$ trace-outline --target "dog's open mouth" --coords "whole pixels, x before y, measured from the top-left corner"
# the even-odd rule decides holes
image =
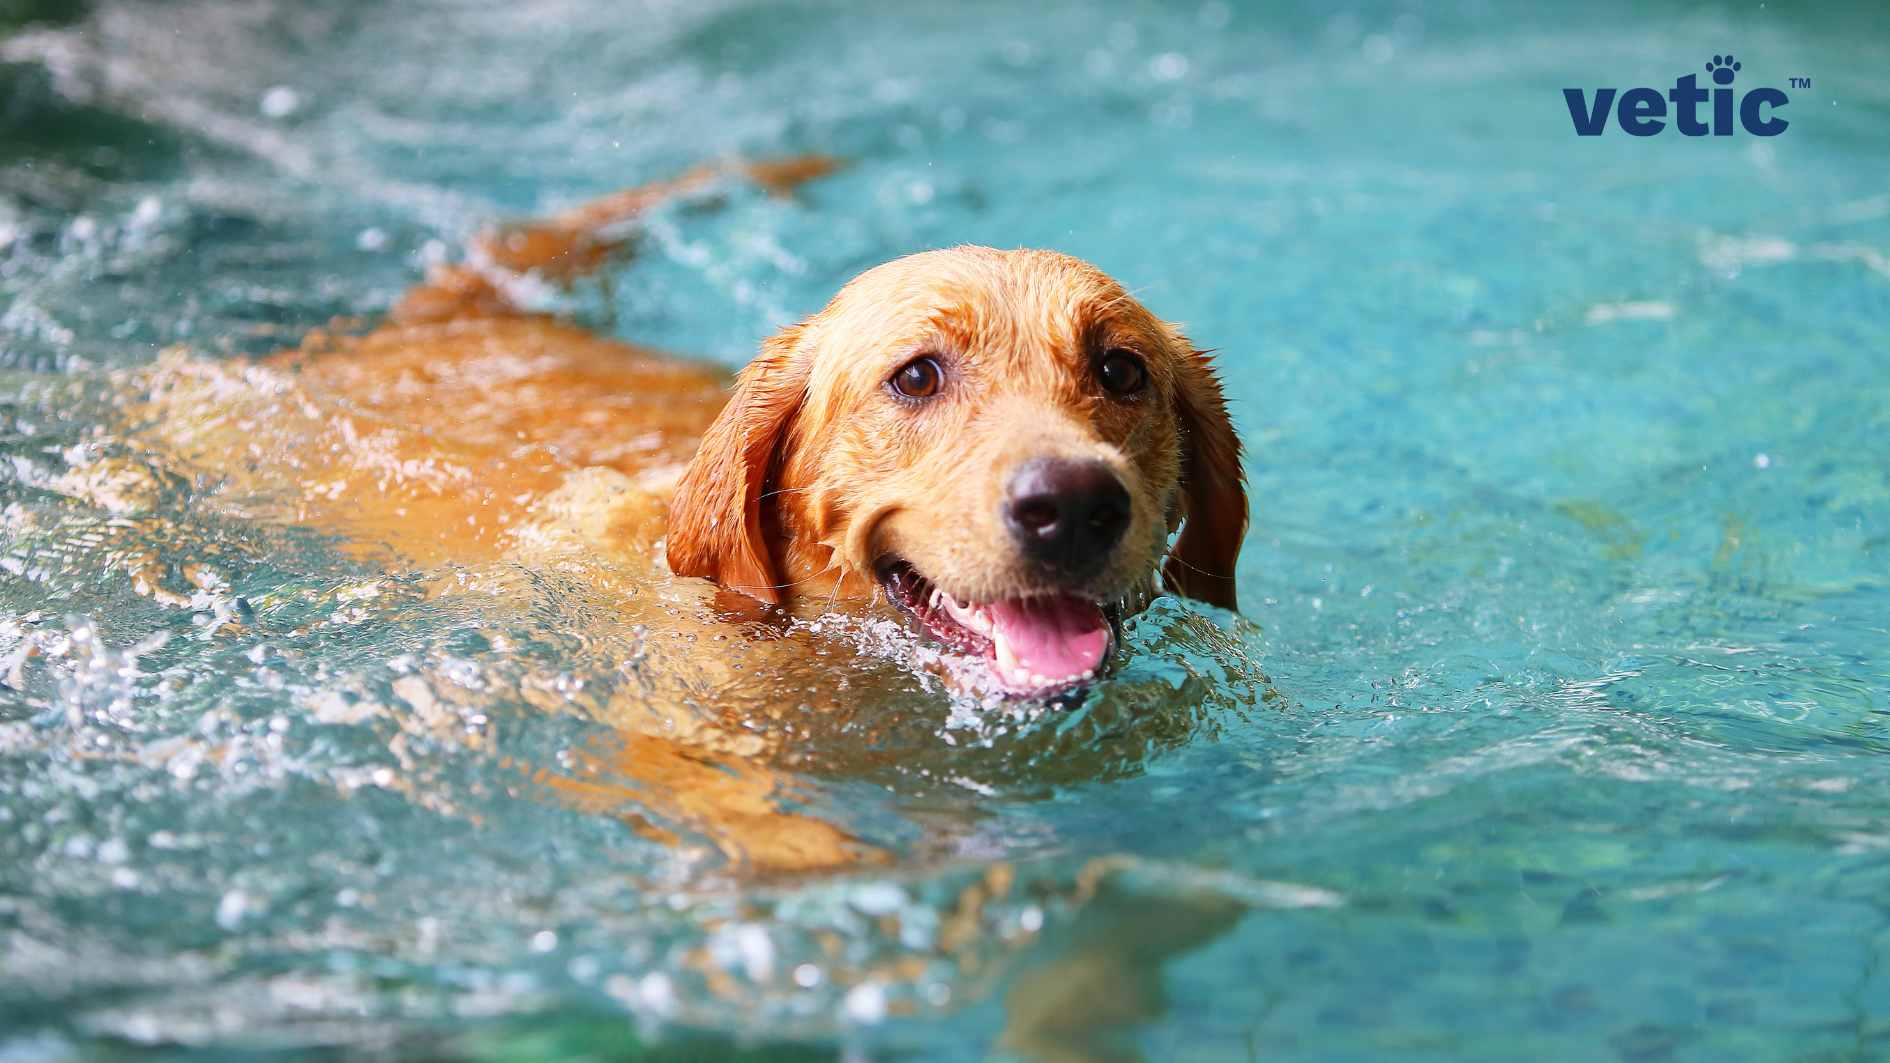
[[[924,633],[954,652],[985,659],[992,675],[1008,694],[1026,697],[1046,695],[1084,684],[1100,675],[1114,640],[1113,624],[1103,608],[1091,599],[1069,594],[1042,595],[984,603],[962,604],[919,574],[909,563],[894,559],[880,566],[880,579],[891,599],[915,620]]]

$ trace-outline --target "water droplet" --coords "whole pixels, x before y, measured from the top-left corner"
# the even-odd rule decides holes
[[[239,926],[250,909],[250,899],[246,893],[239,889],[232,889],[224,894],[218,905],[216,913],[216,923],[225,930],[233,930]]]
[[[259,102],[259,110],[266,117],[274,119],[283,119],[293,114],[301,107],[301,98],[295,89],[285,85],[278,85],[270,88],[264,93]]]
[[[883,988],[874,982],[865,982],[855,987],[847,993],[843,1001],[842,1011],[848,1021],[864,1025],[876,1024],[886,1016],[886,1000]]]

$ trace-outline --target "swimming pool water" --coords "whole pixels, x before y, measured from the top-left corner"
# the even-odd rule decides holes
[[[191,1049],[538,1058],[560,1052],[985,1057],[1046,969],[1097,1010],[1049,1041],[1154,1058],[1872,1058],[1890,1044],[1890,28],[1875,6],[1359,5],[831,5],[107,2],[0,29],[0,605],[0,1056],[38,1059]],[[759,881],[724,875],[708,846],[646,841],[617,813],[553,801],[543,781],[610,739],[587,707],[641,675],[688,668],[582,581],[519,577],[485,600],[431,596],[426,572],[384,571],[307,532],[241,517],[192,476],[118,437],[114,376],[177,344],[219,358],[276,349],[337,314],[370,318],[480,225],[672,174],[707,158],[837,153],[852,165],[787,202],[735,187],[651,218],[636,262],[565,308],[632,340],[739,364],[770,329],[816,308],[852,273],[902,252],[962,242],[1053,247],[1093,260],[1218,354],[1249,458],[1254,523],[1240,567],[1242,618],[1164,600],[1129,632],[1139,657],[1077,712],[1021,721],[953,706],[914,683],[882,702],[805,705],[791,676],[777,705],[821,739],[796,779],[801,808],[896,854],[871,871]],[[1666,84],[1726,50],[1742,59],[1741,89],[1801,78],[1779,138],[1575,137],[1560,89]],[[114,513],[71,479],[103,453],[150,463],[165,487],[152,505]],[[810,668],[886,677],[850,628]],[[1137,978],[1161,989],[1107,1029],[1107,999]],[[1107,993],[1066,973],[1100,969]]]

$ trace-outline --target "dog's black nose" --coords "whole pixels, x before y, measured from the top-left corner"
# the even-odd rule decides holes
[[[1008,483],[1004,512],[1005,523],[1024,554],[1063,576],[1081,578],[1099,571],[1128,526],[1132,503],[1126,488],[1108,465],[1096,460],[1035,459],[1019,468]]]

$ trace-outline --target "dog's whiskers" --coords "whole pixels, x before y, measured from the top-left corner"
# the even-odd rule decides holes
[[[843,578],[834,578],[832,585],[832,589],[828,600],[818,615],[823,617],[829,615],[835,608],[838,601],[840,589],[843,583]],[[842,565],[836,561],[821,573],[823,574],[841,571]],[[875,584],[874,595],[876,599],[878,592],[877,585]]]
[[[1234,579],[1231,575],[1213,572],[1192,564],[1177,555],[1171,554],[1166,559],[1166,563],[1172,563],[1201,575],[1214,579],[1227,580]]]

